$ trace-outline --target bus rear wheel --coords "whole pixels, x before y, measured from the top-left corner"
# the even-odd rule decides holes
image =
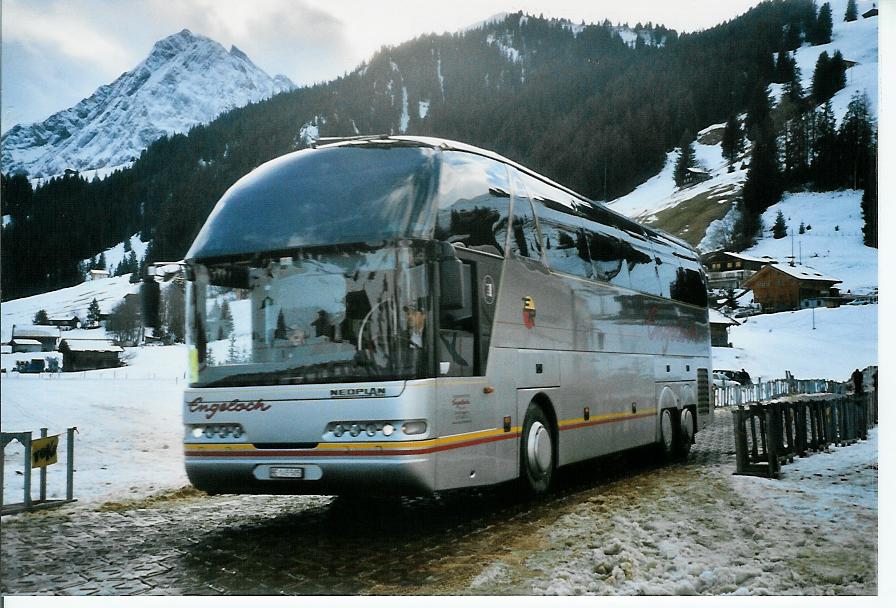
[[[525,416],[520,446],[520,478],[524,488],[530,495],[538,495],[546,493],[550,486],[555,467],[555,452],[551,424],[540,405],[532,403],[528,408]]]

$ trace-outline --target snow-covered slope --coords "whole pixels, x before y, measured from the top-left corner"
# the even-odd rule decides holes
[[[234,46],[228,51],[215,41],[185,29],[156,43],[146,60],[71,108],[57,113],[40,123],[17,125],[4,134],[2,140],[2,166],[5,173],[26,173],[33,178],[61,174],[67,167],[81,171],[124,165],[132,161],[153,141],[165,135],[185,132],[195,125],[207,123],[225,111],[267,98],[295,87],[285,76],[271,77],[252,63],[244,53]]]
[[[87,309],[93,299],[96,299],[102,312],[108,312],[128,294],[139,292],[139,284],[130,284],[128,276],[92,280],[68,288],[24,298],[3,302],[0,317],[0,334],[4,343],[11,338],[13,325],[31,325],[35,314],[42,309],[47,311],[49,317],[61,317],[72,313],[82,318],[86,318]]]
[[[703,206],[708,202],[718,203],[717,216],[706,229],[706,238],[700,245],[700,250],[709,251],[722,246],[724,228],[731,225],[733,218],[728,215],[732,201],[738,197],[747,173],[740,162],[735,163],[735,172],[728,173],[721,156],[720,135],[723,124],[709,126],[699,133],[694,149],[698,164],[708,171],[710,179],[695,185],[680,189],[675,186],[673,178],[674,166],[679,154],[678,149],[669,152],[663,168],[657,175],[643,183],[628,194],[608,203],[614,210],[642,221],[653,222],[682,204],[696,201]],[[847,85],[833,96],[830,103],[837,122],[843,119],[849,102],[856,93],[867,93],[872,116],[878,117],[878,17],[862,18],[861,14],[872,7],[872,0],[857,0],[859,18],[851,23],[843,21],[847,0],[831,0],[833,24],[832,40],[829,44],[812,46],[807,43],[795,51],[794,55],[802,76],[802,85],[807,94],[811,89],[811,82],[817,59],[823,51],[830,56],[839,50],[846,61],[855,63],[846,71]],[[768,88],[774,103],[780,99],[782,85],[773,84]],[[694,208],[683,212],[694,216]],[[702,238],[692,238],[692,242],[700,242]],[[703,138],[714,143],[700,143]],[[720,136],[711,137],[714,131]],[[684,238],[690,235],[678,233]]]

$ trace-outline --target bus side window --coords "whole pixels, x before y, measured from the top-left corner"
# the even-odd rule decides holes
[[[437,195],[438,207],[435,234],[437,240],[463,245],[469,248],[503,256],[507,238],[510,192],[506,165],[476,154],[454,151],[444,151],[441,155],[440,181]]]
[[[518,170],[510,169],[513,181],[514,190],[512,230],[509,246],[510,251],[519,256],[541,261],[542,248],[531,200]]]
[[[672,298],[685,303],[705,308],[707,305],[707,291],[703,275],[697,267],[698,262],[691,262],[687,260],[681,260],[682,263],[678,270],[675,282],[672,284],[671,291]]]
[[[592,262],[595,272],[595,278],[627,289],[631,287],[628,268],[625,258],[625,250],[624,243],[620,237],[610,234],[605,229],[592,223],[588,236]]]
[[[645,293],[655,295],[662,295],[657,277],[658,269],[654,257],[654,253],[648,242],[642,238],[631,236],[623,245],[625,249],[624,255],[629,272],[632,289]]]

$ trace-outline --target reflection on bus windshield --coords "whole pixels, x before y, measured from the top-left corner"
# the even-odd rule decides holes
[[[191,340],[200,360],[197,386],[307,383],[312,382],[378,380],[422,377],[426,367],[425,349],[429,303],[425,267],[420,256],[410,248],[386,247],[377,249],[344,249],[315,254],[305,253],[253,263],[230,263],[225,265],[195,266],[196,275],[191,300]]]

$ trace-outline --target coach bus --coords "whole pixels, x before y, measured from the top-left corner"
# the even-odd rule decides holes
[[[695,250],[680,240],[637,223],[495,153],[456,142],[422,137],[371,135],[325,143],[269,161],[235,183],[218,202],[185,258],[190,381],[184,397],[185,465],[193,486],[214,493],[341,494],[363,492],[416,494],[517,480],[530,493],[546,492],[558,466],[653,443],[667,458],[686,458],[696,433],[711,422],[710,345],[705,278]]]

